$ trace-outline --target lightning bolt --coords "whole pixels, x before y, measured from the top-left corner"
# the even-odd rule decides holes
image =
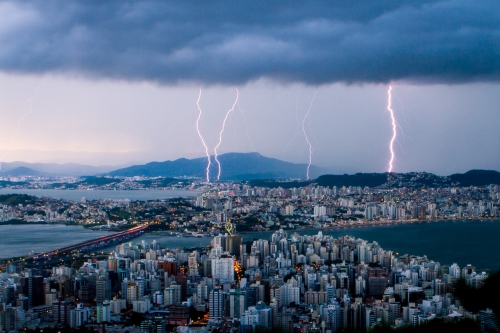
[[[249,128],[248,122],[245,111],[241,108],[239,101],[238,104],[238,108],[242,115],[245,123],[245,132],[246,136],[252,147],[252,151],[254,152],[256,151],[253,142],[250,137],[248,133],[248,126]]]
[[[396,138],[396,140],[400,145],[400,146],[402,150],[406,155],[408,153],[406,145],[406,138],[408,138],[412,140],[416,138],[405,134],[405,132],[403,128],[400,124],[401,123],[397,123],[397,125],[399,129],[403,139],[402,145]],[[395,92],[394,93],[393,97],[397,99],[400,105],[400,112],[402,113],[404,121],[407,127],[415,134],[417,134],[416,133],[415,129],[411,126],[407,119],[405,109],[405,107],[400,99]]]
[[[2,166],[3,161],[7,155],[10,151],[15,137],[19,131],[21,126],[22,121],[30,114],[33,108],[32,100],[37,97],[38,94],[38,90],[46,85],[45,80],[44,78],[43,84],[35,89],[35,94],[31,97],[28,100],[29,106],[29,110],[19,119],[18,124],[16,129],[12,135],[7,149],[4,153],[0,159],[0,171]]]
[[[310,105],[304,118],[303,117],[302,126],[302,130],[304,134],[305,139],[309,147],[309,161],[306,172],[306,180],[309,180],[309,173],[310,167],[312,163],[312,159],[313,149],[311,144],[308,138],[305,128],[305,122],[308,117],[317,93],[317,90],[316,90],[310,103]]]
[[[199,102],[201,98],[201,88],[200,86],[199,95],[196,103],[199,111],[199,113],[196,122],[196,129],[202,143],[205,148],[205,150],[207,158],[206,177],[206,182],[210,182],[209,174],[209,170],[211,165],[211,162],[209,153],[208,148],[203,138],[199,129],[199,121],[201,117],[202,111],[200,107]]]
[[[215,160],[218,165],[218,171],[217,180],[221,179],[220,178],[221,172],[221,165],[218,159],[217,150],[219,147],[222,141],[222,135],[224,131],[226,122],[230,113],[233,111],[238,101],[239,92],[237,88],[236,89],[236,98],[232,106],[227,112],[224,119],[222,124],[222,128],[219,134],[219,139],[217,144],[214,149],[214,156]]]
[[[389,145],[391,157],[389,161],[389,167],[388,172],[392,172],[393,168],[393,163],[395,158],[394,147],[393,149],[394,142],[396,139],[397,130],[395,117],[394,116],[394,112],[391,107],[392,105],[392,97],[391,93],[392,89],[392,87],[390,84],[388,91],[388,104],[387,109],[390,113],[392,125],[393,134]]]

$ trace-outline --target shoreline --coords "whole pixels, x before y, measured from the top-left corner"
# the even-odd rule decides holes
[[[366,223],[357,223],[342,225],[316,228],[314,227],[309,227],[289,229],[283,229],[290,234],[296,232],[300,234],[303,232],[312,233],[321,231],[326,232],[340,232],[345,231],[348,236],[348,230],[354,230],[358,228],[363,228],[367,229],[371,227],[380,226],[392,226],[412,224],[432,224],[442,222],[485,222],[495,222],[500,221],[500,218],[465,219],[447,219],[425,220],[383,221],[381,221]],[[42,223],[26,222],[21,224],[0,224],[0,227],[10,225],[15,226],[17,225],[21,227],[25,225],[34,224],[41,224],[59,226],[70,226],[81,227],[92,232],[95,231],[108,231],[115,232],[118,230],[97,230],[83,227],[82,225],[61,223]],[[256,235],[264,233],[267,237],[267,235],[277,231],[275,230],[266,230],[264,231],[251,231],[237,232],[244,238],[251,238],[252,236],[259,237]],[[147,231],[143,234],[154,236],[165,237],[166,239],[177,237],[176,235],[164,235],[154,234],[154,231]],[[6,260],[19,257],[18,255],[13,257],[6,257],[0,258],[0,260]],[[211,237],[205,234],[202,238],[207,239]],[[186,239],[196,239],[196,237],[186,237]]]
[[[194,189],[122,189],[118,190],[106,189],[26,189],[0,188],[0,194],[25,194],[35,196],[39,198],[48,197],[57,200],[73,201],[74,202],[80,201],[84,197],[87,201],[100,200],[117,200],[144,201],[162,200],[178,198],[192,198],[197,196],[201,191]]]
[[[310,226],[295,228],[278,228],[287,231],[334,230],[376,226],[392,226],[401,224],[424,223],[455,222],[480,221],[486,221],[495,222],[500,221],[500,217],[492,217],[488,218],[481,218],[473,219],[469,218],[463,219],[445,219],[423,220],[414,219],[410,220],[399,220],[397,221],[387,220],[375,222],[351,223],[343,225],[325,226],[318,227]],[[122,231],[122,229],[93,229],[93,227],[86,227],[85,225],[74,223],[67,221],[59,221],[55,222],[49,221],[31,221],[33,222],[22,220],[11,220],[0,222],[0,226],[17,225],[53,225],[76,226],[95,231]],[[242,235],[253,234],[264,232],[274,232],[278,230],[257,230],[253,231],[242,231],[237,233]],[[161,230],[150,231],[146,229],[145,233],[152,234],[155,232],[162,232]],[[161,235],[167,237],[177,237],[173,235]],[[204,233],[202,237],[208,237]],[[172,231],[177,233],[179,231]],[[167,232],[167,230],[163,231],[163,232]]]
[[[396,221],[388,220],[388,221],[357,223],[352,223],[344,225],[313,227],[309,226],[305,227],[293,228],[279,228],[285,231],[302,231],[319,230],[317,231],[326,230],[334,230],[356,228],[364,227],[381,226],[390,226],[402,224],[425,223],[453,222],[482,221],[489,221],[493,222],[500,221],[500,217],[492,217],[490,218],[481,218],[473,219],[469,218],[461,219],[444,219],[422,220],[415,219],[409,220],[400,220]],[[261,230],[259,231],[246,231],[238,232],[238,234],[244,235],[265,232],[274,232],[278,230]]]

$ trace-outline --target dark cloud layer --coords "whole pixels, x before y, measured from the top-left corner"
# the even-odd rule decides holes
[[[454,83],[482,81],[498,81],[500,77],[500,6],[498,0],[428,1],[397,1],[393,0],[353,1],[249,1],[222,0],[218,1],[10,1],[0,2],[0,71],[14,73],[36,73],[55,72],[117,79],[154,81],[167,84],[188,81],[216,84],[242,83],[266,77],[278,81],[317,84],[336,82],[387,82],[393,80]]]

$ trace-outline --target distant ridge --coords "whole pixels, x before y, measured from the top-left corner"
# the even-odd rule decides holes
[[[273,158],[266,157],[255,153],[228,153],[217,156],[222,166],[221,180],[242,181],[249,181],[251,185],[267,187],[283,187],[287,188],[304,186],[313,183],[323,186],[385,187],[389,188],[402,187],[414,187],[483,186],[493,184],[500,185],[500,172],[493,170],[483,170],[477,169],[445,176],[439,176],[431,173],[423,172],[393,173],[360,173],[346,174],[340,169],[335,170],[311,166],[310,173],[311,180],[304,180],[306,173],[307,165],[292,163]],[[182,176],[205,179],[207,161],[206,157],[191,159],[182,158],[172,161],[154,162],[117,169],[109,166],[92,166],[73,163],[60,164],[50,163],[5,162],[1,164],[0,177],[76,176],[85,178],[80,183],[72,183],[71,186],[92,184],[98,186],[106,182],[118,183],[120,179],[103,178],[102,176],[121,177],[143,176],[150,177],[163,177],[155,180],[155,184],[160,182],[166,186]],[[211,181],[215,180],[218,170],[213,156],[211,156],[212,165],[210,171]],[[8,181],[2,181],[2,185],[9,185]],[[296,182],[290,182],[289,179],[296,179]],[[284,182],[278,180],[289,180]]]
[[[21,166],[22,167],[17,167],[8,171],[2,172],[0,172],[0,175],[7,176],[17,177],[22,176],[42,176],[47,174],[27,167]]]
[[[304,178],[306,174],[307,164],[297,164],[266,157],[254,152],[255,153],[228,153],[217,156],[222,166],[221,180],[243,180],[269,178],[273,179],[294,178]],[[205,173],[207,162],[207,158],[203,158],[187,159],[183,158],[172,161],[157,162],[153,162],[142,165],[137,165],[124,168],[109,172],[109,176],[145,176],[152,177],[156,176],[167,177],[176,177],[187,176],[192,177],[205,178]],[[323,173],[327,172],[327,170],[315,166],[311,166],[310,173],[312,177],[317,177]],[[213,180],[217,174],[218,170],[213,157],[211,157],[212,165],[210,171],[210,178]]]
[[[463,174],[454,174],[450,176],[451,179],[459,183],[463,186],[483,186],[491,184],[500,184],[500,172],[492,170],[471,170]]]
[[[66,163],[62,164],[54,163],[32,163],[18,161],[14,162],[3,162],[1,165],[0,175],[9,176],[79,176],[101,174],[111,171],[117,168],[116,166],[95,166],[73,163]],[[23,175],[22,172],[28,172]]]
[[[339,186],[337,187],[346,186],[376,187],[382,185],[388,181],[388,173],[358,173],[353,175],[323,175],[317,178],[315,181],[322,186],[330,186],[328,187]]]
[[[382,187],[389,188],[406,187],[413,188],[446,187],[461,187],[495,185],[500,185],[500,172],[489,170],[471,170],[463,174],[454,174],[450,176],[438,176],[431,173],[421,172],[399,173],[358,173],[351,175],[333,175],[329,174],[320,176],[313,180],[308,181],[286,182],[282,182],[270,179],[257,179],[249,180],[250,185],[254,186],[269,187],[275,188],[280,187],[284,188],[303,187],[314,183],[320,186],[337,187],[347,186],[360,187]]]

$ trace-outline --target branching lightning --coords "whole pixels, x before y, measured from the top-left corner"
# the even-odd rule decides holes
[[[288,147],[293,141],[296,137],[296,136],[302,132],[301,128],[300,130],[301,123],[298,117],[298,96],[296,93],[296,88],[294,85],[294,93],[293,91],[295,98],[295,117],[297,124],[297,128],[296,132],[293,136],[292,138],[285,147]]]
[[[249,127],[245,111],[241,108],[239,101],[238,104],[237,102],[238,108],[242,115],[245,123],[245,132],[246,136],[252,147],[252,152],[254,152],[256,151],[253,142],[250,137],[248,133],[248,127]]]
[[[217,150],[219,147],[222,141],[222,135],[224,131],[226,122],[230,113],[233,111],[238,101],[239,92],[237,88],[236,89],[236,98],[231,108],[227,111],[224,119],[222,124],[222,128],[220,132],[219,133],[219,139],[217,144],[214,149],[214,158],[216,162],[218,165],[218,171],[217,180],[221,179],[220,178],[221,172],[221,165],[218,159]]]
[[[37,97],[38,93],[38,90],[46,85],[44,80],[43,84],[35,89],[35,94],[31,97],[28,100],[29,106],[29,110],[19,119],[17,127],[10,139],[9,144],[6,151],[4,153],[0,159],[0,171],[2,166],[3,161],[7,155],[10,151],[15,137],[19,131],[21,126],[22,121],[30,114],[33,108],[32,100]]]
[[[199,95],[196,103],[198,108],[199,112],[196,122],[196,129],[203,145],[204,146],[207,158],[206,177],[206,182],[210,182],[209,174],[211,163],[211,161],[209,153],[208,148],[203,138],[199,129],[199,121],[201,117],[202,111],[199,104],[201,97],[201,86],[200,88]]]
[[[387,109],[390,113],[392,124],[393,134],[389,145],[391,157],[389,161],[389,167],[388,172],[392,172],[393,168],[393,164],[395,157],[394,148],[393,146],[396,139],[397,132],[397,128],[396,121],[394,116],[394,112],[391,107],[392,105],[392,97],[391,93],[392,89],[392,87],[390,84],[388,91],[388,104]]]
[[[407,120],[405,109],[405,108],[401,100],[394,91],[393,96],[393,97],[397,99],[400,105],[401,109],[400,109],[403,116],[404,121],[407,127],[410,128],[414,135],[416,135],[417,134],[415,130]],[[406,142],[406,138],[412,139],[412,140],[416,138],[411,136],[406,135],[404,130],[398,121],[397,125],[401,133],[403,140],[402,144],[397,140],[402,150],[405,154],[407,153]]]
[[[304,134],[305,139],[309,147],[309,161],[306,172],[306,180],[309,180],[309,173],[310,167],[312,163],[312,159],[313,149],[311,144],[308,138],[305,128],[305,122],[310,113],[311,109],[317,93],[317,90],[316,90],[311,101],[310,105],[304,118],[303,117],[302,126],[302,130]]]

